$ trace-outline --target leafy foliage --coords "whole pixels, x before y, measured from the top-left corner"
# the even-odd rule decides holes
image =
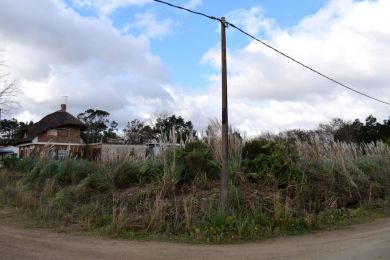
[[[89,109],[84,112],[79,114],[78,114],[77,118],[86,125],[87,129],[84,133],[84,137],[87,143],[94,143],[103,141],[107,141],[108,138],[116,138],[117,136],[115,132],[117,130],[118,124],[117,122],[113,121],[110,124],[109,117],[110,113],[106,112],[108,111],[100,110]]]
[[[366,118],[364,123],[357,119],[352,122],[343,122],[335,132],[334,135],[335,140],[350,143],[366,143],[380,141],[380,140],[385,142],[390,143],[390,120],[385,120],[382,125],[373,115],[370,115]]]
[[[131,185],[139,182],[140,170],[140,166],[137,164],[129,162],[125,162],[121,163],[114,169],[113,174],[113,178],[115,187],[119,189],[129,188]]]
[[[94,172],[82,180],[76,189],[76,193],[80,196],[92,195],[92,196],[97,193],[102,193],[109,192],[113,190],[113,186],[112,179],[107,174],[100,172]]]
[[[151,126],[147,125],[146,123],[141,121],[137,119],[135,119],[130,122],[129,121],[125,130],[124,128],[124,132],[126,136],[126,140],[128,144],[141,144],[145,143],[150,142],[154,139],[154,132]]]
[[[249,174],[249,178],[253,181],[259,182],[260,181],[269,185],[280,188],[287,187],[292,182],[300,182],[304,176],[303,172],[299,169],[298,161],[299,157],[296,148],[285,141],[274,142],[269,140],[259,139],[261,140],[253,140],[246,143],[243,148],[243,155],[242,168],[245,173]]]
[[[9,120],[8,119],[4,119],[0,121],[0,145],[7,145],[12,144],[17,141],[23,138],[22,134],[23,130],[27,125],[23,122],[18,122],[17,119],[13,118]]]
[[[195,141],[186,144],[185,148],[178,149],[176,152],[176,173],[175,171],[176,182],[179,184],[184,183],[188,183],[194,179],[197,175],[201,174],[205,174],[210,179],[216,179],[219,175],[220,170],[217,164],[214,160],[210,147],[204,143],[199,141]]]
[[[159,140],[164,140],[168,142],[175,142],[180,143],[180,141],[186,142],[190,137],[192,135],[194,135],[194,131],[193,126],[191,121],[185,121],[181,116],[177,117],[174,115],[164,118],[162,117],[158,118],[154,127],[154,131],[156,135]],[[177,140],[172,140],[172,133],[173,129]]]
[[[87,230],[104,230],[111,234],[138,234],[167,237],[216,242],[235,240],[257,239],[282,234],[294,234],[346,224],[372,213],[364,208],[383,210],[390,207],[390,182],[388,176],[390,169],[389,148],[385,143],[351,144],[331,142],[326,140],[311,142],[285,140],[276,138],[270,140],[262,138],[246,142],[242,155],[242,162],[237,169],[237,181],[230,182],[229,199],[226,205],[221,206],[219,199],[219,169],[209,145],[202,142],[188,142],[184,148],[172,150],[169,157],[154,161],[129,161],[114,165],[105,165],[78,160],[53,161],[43,160],[34,163],[34,167],[24,174],[14,174],[14,169],[31,169],[24,160],[12,161],[13,168],[0,172],[0,202],[20,207],[36,216],[44,223],[59,223],[63,225],[77,225]]]

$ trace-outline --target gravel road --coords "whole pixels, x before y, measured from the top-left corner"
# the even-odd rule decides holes
[[[390,218],[377,220],[372,223],[357,225],[341,230],[326,232],[295,237],[281,238],[255,243],[228,245],[194,245],[159,242],[151,242],[116,240],[90,236],[83,236],[53,232],[39,229],[26,229],[0,221],[0,259],[165,259],[183,259],[187,260],[194,259],[355,259],[390,259]]]

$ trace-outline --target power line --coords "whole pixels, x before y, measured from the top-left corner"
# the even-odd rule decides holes
[[[247,36],[260,43],[281,55],[290,60],[309,70],[318,75],[338,85],[349,90],[365,97],[373,100],[390,106],[390,103],[380,99],[374,97],[357,90],[342,83],[307,65],[301,62],[287,54],[279,50],[256,37],[233,24],[227,21],[221,21],[223,20],[200,12],[198,12],[179,6],[164,1],[158,0],[152,0],[178,9],[179,9],[198,15],[214,20],[218,21],[234,28],[242,33]]]
[[[364,93],[354,89],[330,77],[307,65],[288,55],[282,52],[263,41],[252,35],[246,32],[240,28],[231,23],[227,22],[226,22],[228,25],[234,28],[258,42],[278,53],[283,56],[311,71],[331,81],[336,84],[356,93],[371,99],[382,103],[390,106],[390,103],[376,98]]]
[[[212,16],[199,12],[191,10],[187,8],[172,4],[164,1],[158,0],[153,0],[153,1],[167,5],[171,7],[173,7],[182,10],[198,15],[214,20],[220,21],[221,22],[222,20],[216,17]]]

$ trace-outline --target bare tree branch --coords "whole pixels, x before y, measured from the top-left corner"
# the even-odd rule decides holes
[[[11,79],[10,75],[6,70],[5,60],[0,60],[0,108],[2,112],[7,112],[10,108],[11,106],[17,104],[14,98],[18,95],[19,89],[16,80]]]

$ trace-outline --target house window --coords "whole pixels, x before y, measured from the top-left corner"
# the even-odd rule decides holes
[[[47,135],[50,136],[57,136],[58,132],[57,134],[57,129],[51,129],[47,131]]]
[[[57,129],[57,135],[60,137],[68,137],[69,135],[69,130],[67,129]]]
[[[68,150],[62,149],[53,149],[49,150],[49,155],[51,159],[58,160],[62,160],[67,158],[68,156]]]

